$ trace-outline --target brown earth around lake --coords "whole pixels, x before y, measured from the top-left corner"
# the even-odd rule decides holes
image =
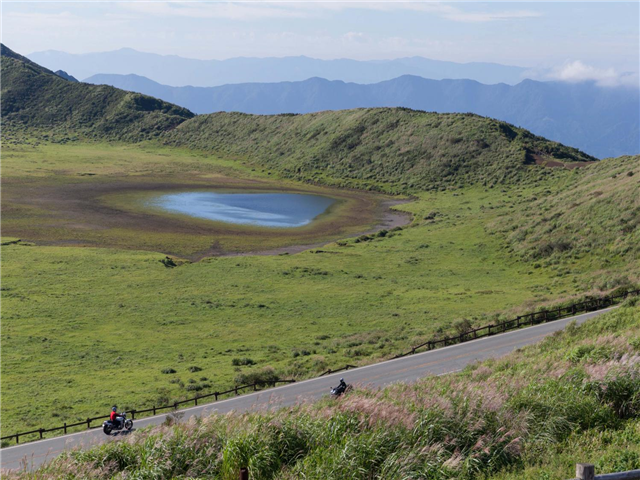
[[[333,241],[410,223],[410,214],[392,210],[388,207],[409,201],[372,193],[302,185],[292,185],[260,180],[241,179],[217,175],[212,178],[176,178],[172,176],[150,178],[106,176],[78,176],[59,175],[51,179],[17,178],[2,179],[2,236],[20,238],[24,241],[53,246],[77,246],[154,251],[194,261],[213,256],[232,255],[266,255],[289,254],[324,245]],[[144,206],[144,198],[165,193],[204,190],[231,190],[253,192],[277,192],[322,194],[339,200],[329,210],[307,226],[295,228],[272,228],[236,225],[159,212]]]

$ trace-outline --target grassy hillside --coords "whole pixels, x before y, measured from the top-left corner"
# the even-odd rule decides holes
[[[276,413],[210,417],[173,426],[166,425],[135,433],[124,441],[110,443],[88,451],[71,452],[34,473],[39,478],[192,478],[235,479],[241,466],[248,466],[252,479],[452,479],[534,480],[571,478],[577,462],[595,462],[598,473],[640,468],[640,308],[628,301],[627,306],[578,327],[574,325],[537,345],[519,350],[505,358],[471,366],[459,374],[427,378],[413,385],[397,385],[381,391],[357,390],[340,399],[289,408]],[[18,474],[14,478],[33,478]]]
[[[505,214],[490,228],[506,238],[510,251],[535,267],[565,267],[571,269],[581,264],[594,272],[592,287],[601,289],[612,288],[640,280],[640,156],[628,156],[603,161],[583,169],[576,170],[570,175],[559,177],[538,195],[522,200],[519,207]],[[609,277],[605,273],[615,264],[626,264],[628,276]]]
[[[3,136],[10,141],[13,135],[29,136],[37,133],[46,138],[52,137],[64,141],[78,136],[136,141],[147,138],[152,138],[194,116],[188,110],[144,95],[127,92],[107,86],[95,86],[66,80],[24,58],[2,45],[1,75],[2,79],[2,106]]]
[[[438,189],[453,185],[477,184],[488,185],[513,183],[527,177],[538,178],[543,169],[533,169],[526,167],[538,161],[580,162],[596,160],[579,151],[536,136],[527,131],[499,121],[470,114],[437,114],[398,108],[375,108],[301,115],[260,116],[235,113],[220,113],[198,116],[165,135],[163,141],[168,144],[216,152],[245,160],[257,167],[274,169],[284,177],[333,185],[398,192]]]

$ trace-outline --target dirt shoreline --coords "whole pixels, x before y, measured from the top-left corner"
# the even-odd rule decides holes
[[[151,251],[196,262],[209,257],[292,254],[323,246],[343,238],[348,238],[408,224],[412,216],[388,208],[411,200],[394,199],[381,194],[325,187],[288,185],[275,182],[229,177],[203,178],[196,175],[177,178],[160,177],[145,179],[130,177],[84,178],[58,177],[56,181],[37,179],[2,179],[2,207],[4,234],[43,246],[69,246]],[[298,229],[275,229],[251,228],[172,215],[165,215],[138,207],[132,195],[203,189],[226,189],[254,191],[281,191],[324,194],[346,202],[337,213],[321,218],[309,225]]]
[[[384,229],[390,230],[396,227],[402,227],[411,223],[413,219],[413,215],[408,212],[404,212],[390,209],[394,206],[409,203],[413,200],[390,200],[379,204],[386,209],[380,222],[374,227],[368,230],[346,236],[343,238],[354,238],[359,236],[372,234]],[[282,255],[286,254],[291,255],[299,253],[316,248],[320,248],[335,242],[334,240],[327,242],[320,242],[312,244],[302,245],[296,245],[266,250],[249,252],[229,253],[212,256],[216,257],[233,257],[256,256],[263,256]],[[210,258],[211,256],[198,259]]]

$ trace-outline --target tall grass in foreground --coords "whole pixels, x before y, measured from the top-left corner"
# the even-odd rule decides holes
[[[241,466],[247,466],[253,479],[398,479],[557,478],[570,478],[574,462],[594,461],[602,470],[640,468],[640,308],[630,301],[622,308],[579,327],[574,325],[535,346],[520,350],[507,357],[475,365],[456,375],[427,378],[413,385],[398,385],[379,391],[360,389],[337,401],[326,401],[265,414],[214,416],[137,432],[127,439],[90,450],[71,452],[32,474],[14,474],[14,478],[205,478],[236,479]]]

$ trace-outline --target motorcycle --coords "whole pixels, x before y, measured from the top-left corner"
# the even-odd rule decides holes
[[[107,435],[111,435],[112,431],[117,430],[124,430],[131,431],[133,424],[132,420],[126,418],[126,412],[123,412],[120,416],[122,421],[117,422],[113,422],[110,420],[103,422],[103,432]]]
[[[336,398],[349,391],[353,388],[351,384],[346,384],[348,385],[340,385],[336,387],[331,388],[330,392],[332,396]]]

